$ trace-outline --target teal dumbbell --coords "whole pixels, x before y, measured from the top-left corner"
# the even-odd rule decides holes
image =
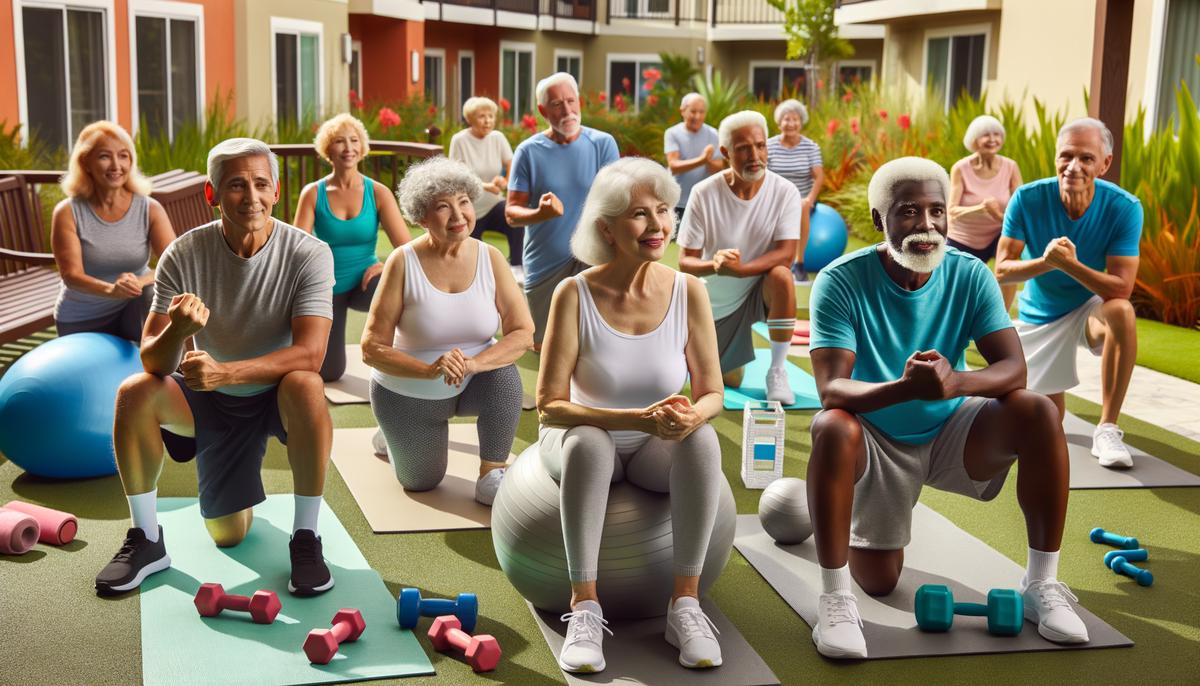
[[[1104,565],[1112,570],[1112,561],[1117,557],[1122,557],[1127,561],[1131,562],[1138,561],[1144,561],[1148,559],[1148,551],[1145,549],[1138,549],[1134,550],[1116,550],[1110,551],[1104,555]]]
[[[1014,636],[1019,635],[1024,625],[1023,600],[1019,592],[1012,589],[993,589],[988,592],[987,604],[954,602],[950,589],[943,585],[925,584],[916,591],[914,610],[918,625],[925,632],[944,632],[950,630],[955,615],[988,617],[988,633],[999,636]]]
[[[1126,550],[1134,550],[1140,548],[1140,544],[1136,538],[1123,536],[1105,531],[1103,528],[1098,527],[1091,530],[1089,537],[1092,542],[1097,543],[1103,543]]]
[[[1116,573],[1124,575],[1134,579],[1140,585],[1146,587],[1151,586],[1153,582],[1153,574],[1147,570],[1142,569],[1128,562],[1125,557],[1119,555],[1112,559],[1111,569]]]

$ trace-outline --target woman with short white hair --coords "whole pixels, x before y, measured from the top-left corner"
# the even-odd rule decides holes
[[[397,193],[405,217],[427,233],[393,251],[386,262],[376,298],[371,305],[361,342],[364,362],[374,369],[370,385],[370,403],[386,441],[387,453],[399,481],[406,490],[423,491],[436,487],[445,476],[448,456],[448,422],[451,417],[476,416],[481,461],[474,499],[490,507],[503,475],[521,412],[522,383],[514,363],[532,344],[533,323],[523,296],[499,250],[471,237],[476,221],[473,200],[483,191],[476,174],[460,162],[437,156],[408,168]]]
[[[792,269],[795,279],[802,282],[809,280],[804,268],[804,253],[809,233],[810,217],[817,204],[824,180],[823,162],[820,149],[816,142],[802,134],[803,127],[808,123],[809,116],[806,107],[796,99],[786,99],[775,107],[773,118],[781,133],[767,140],[768,154],[768,169],[791,181],[800,193],[804,204],[796,257]]]
[[[603,670],[602,633],[608,631],[597,596],[598,558],[610,483],[621,475],[642,488],[670,493],[673,525],[675,584],[667,609],[666,640],[680,650],[679,662],[687,667],[712,667],[722,664],[720,647],[698,601],[699,577],[715,520],[722,472],[719,442],[709,421],[721,412],[723,393],[714,325],[706,290],[699,280],[660,264],[671,234],[679,186],[665,168],[644,158],[624,158],[601,169],[591,187],[571,246],[576,258],[594,266],[562,282],[554,293],[536,393],[540,420],[539,451],[547,470],[560,485],[563,532],[572,596],[566,638],[558,662],[568,672],[593,672]],[[692,398],[679,394],[690,374]]]
[[[513,153],[511,146],[504,134],[495,128],[498,107],[494,101],[485,97],[471,97],[463,104],[463,116],[469,126],[454,135],[450,141],[448,157],[462,162],[474,171],[481,181],[483,191],[475,201],[476,227],[471,237],[481,239],[485,231],[494,231],[503,234],[508,242],[510,267],[518,282],[523,282],[522,254],[524,239],[524,228],[510,226],[505,219],[505,200]]]

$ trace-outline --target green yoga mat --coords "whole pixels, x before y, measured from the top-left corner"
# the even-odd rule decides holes
[[[322,684],[435,673],[413,632],[399,629],[395,617],[395,601],[378,574],[373,571],[331,509],[323,502],[319,523],[324,555],[335,580],[334,589],[313,598],[294,597],[287,590],[290,568],[288,549],[293,513],[293,496],[275,495],[255,507],[255,520],[247,538],[236,547],[221,549],[212,544],[194,498],[160,498],[159,517],[173,567],[144,581],[141,593],[141,621],[143,685],[180,686],[218,684]],[[257,625],[245,613],[227,612],[212,618],[200,617],[192,601],[197,588],[204,582],[220,583],[231,594],[248,595],[261,588],[277,592],[283,608],[273,625]],[[301,648],[309,630],[327,627],[339,608],[356,608],[362,612],[367,628],[357,642],[344,644],[330,665],[311,665]]]
[[[757,348],[755,360],[745,366],[742,386],[738,388],[725,387],[723,407],[728,410],[741,410],[747,400],[760,401],[766,400],[765,377],[770,364],[771,355],[769,349]],[[789,361],[785,365],[790,385],[795,395],[795,403],[784,406],[784,410],[811,409],[820,409],[821,405],[819,400],[815,381],[812,376]]]

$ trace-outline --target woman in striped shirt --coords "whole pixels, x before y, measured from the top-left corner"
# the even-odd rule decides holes
[[[808,239],[810,215],[816,204],[824,181],[823,165],[820,148],[813,140],[802,135],[801,131],[808,121],[808,114],[804,105],[794,98],[782,102],[775,108],[774,119],[781,133],[767,141],[769,170],[784,177],[795,185],[803,198],[804,208],[796,257],[792,269],[796,282],[808,281],[808,276],[803,267],[805,247]]]

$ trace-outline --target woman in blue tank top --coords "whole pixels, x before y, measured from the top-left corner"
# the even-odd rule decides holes
[[[348,114],[340,114],[323,123],[316,135],[314,146],[318,154],[332,165],[332,174],[308,185],[301,192],[293,225],[315,235],[330,245],[334,259],[333,321],[321,375],[326,382],[342,378],[346,366],[345,333],[347,310],[368,311],[384,266],[376,256],[377,230],[381,224],[393,247],[398,247],[411,239],[395,198],[386,186],[372,180],[359,172],[358,165],[369,152],[368,135],[361,121]]]

